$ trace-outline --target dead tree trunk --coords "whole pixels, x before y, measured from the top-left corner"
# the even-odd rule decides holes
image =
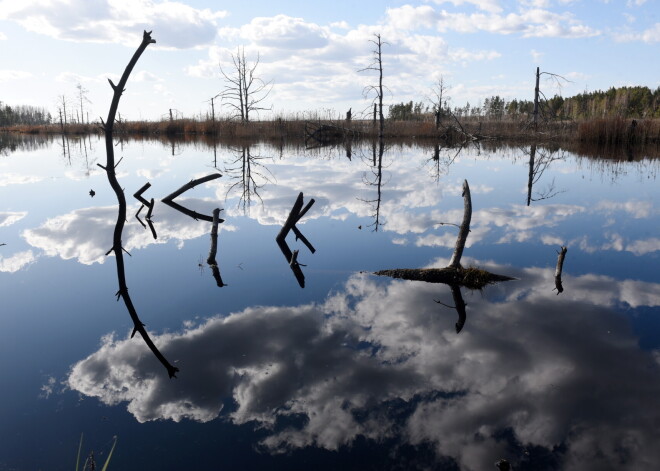
[[[118,199],[119,211],[113,235],[113,246],[107,254],[114,252],[116,262],[119,287],[117,294],[118,299],[122,298],[134,324],[134,328],[131,336],[132,338],[138,331],[149,348],[166,369],[170,378],[175,377],[179,370],[167,361],[152,341],[140,319],[129,295],[126,281],[123,254],[125,250],[122,246],[122,235],[124,224],[126,220],[127,206],[125,195],[117,179],[115,170],[116,166],[114,158],[113,129],[119,101],[126,85],[129,76],[139,58],[148,45],[156,42],[151,36],[151,32],[144,31],[143,40],[128,64],[117,86],[109,78],[108,80],[114,92],[106,122],[102,123],[105,134],[106,156],[106,167],[100,165],[106,172],[108,180]]]
[[[458,269],[462,268],[460,262],[467,238],[469,234],[472,210],[471,196],[467,180],[464,179],[462,195],[464,199],[464,211],[463,220],[459,229],[459,232],[454,251],[448,267]]]
[[[218,231],[218,227],[220,220],[219,215],[220,211],[219,207],[213,210],[213,218],[211,234],[211,245],[208,257],[207,258],[207,263],[211,268],[213,276],[216,281],[218,287],[226,286],[223,281],[220,275],[219,267],[216,260],[217,249]]]
[[[562,246],[558,254],[558,258],[555,273],[555,289],[557,290],[557,294],[563,292],[562,280],[561,279],[563,267],[564,260],[567,252],[567,247]]]
[[[533,121],[534,129],[537,130],[538,125],[539,103],[539,94],[540,90],[539,86],[540,76],[540,69],[541,68],[537,67],[536,74],[536,80],[534,100]]]

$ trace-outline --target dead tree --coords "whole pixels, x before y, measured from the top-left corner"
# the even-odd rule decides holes
[[[380,34],[374,34],[375,39],[369,41],[374,44],[375,48],[372,52],[373,58],[370,65],[358,71],[358,72],[369,71],[376,71],[378,74],[378,85],[368,85],[363,90],[363,95],[366,97],[372,94],[376,94],[373,101],[374,105],[378,104],[379,120],[379,138],[384,137],[384,125],[383,102],[383,73],[382,50],[382,46],[388,43],[382,42]]]
[[[563,287],[561,278],[562,274],[564,260],[567,252],[567,247],[562,246],[558,254],[558,258],[555,273],[555,288],[557,291],[557,295],[563,292]]]
[[[432,96],[429,98],[433,106],[436,130],[440,128],[443,111],[443,107],[446,107],[450,98],[447,94],[447,92],[450,87],[445,84],[443,76],[442,76],[437,81],[431,91]]]
[[[106,166],[98,165],[105,170],[110,184],[117,197],[119,207],[117,220],[113,235],[113,245],[106,255],[114,252],[116,263],[119,288],[116,294],[117,299],[122,298],[133,321],[134,327],[131,338],[138,332],[153,353],[166,369],[170,378],[175,377],[179,370],[166,359],[154,344],[140,319],[129,295],[128,288],[126,283],[125,268],[123,254],[125,250],[122,245],[122,234],[127,212],[127,202],[122,188],[117,179],[116,172],[116,166],[114,156],[113,128],[120,98],[125,89],[126,84],[130,74],[138,60],[148,45],[156,42],[151,36],[151,32],[144,31],[142,42],[128,64],[117,86],[109,78],[108,80],[113,90],[113,97],[106,122],[102,122],[105,135],[106,155]]]
[[[225,102],[222,104],[232,110],[235,117],[240,118],[241,122],[250,122],[250,114],[262,110],[270,110],[270,108],[263,107],[261,104],[268,96],[272,88],[272,81],[266,82],[256,75],[256,70],[259,64],[259,55],[254,63],[250,64],[245,57],[244,49],[238,48],[236,55],[231,54],[233,65],[233,72],[227,72],[220,67],[221,73],[226,82],[226,87],[215,97],[219,97]]]
[[[547,99],[540,89],[540,75],[547,75],[550,79],[554,80],[557,85],[561,87],[561,80],[572,83],[571,81],[560,75],[548,72],[540,72],[540,68],[538,66],[536,70],[535,85],[534,101],[533,116],[532,122],[535,132],[538,128],[539,114],[540,114],[542,103],[540,99],[542,95],[543,100],[547,102]]]
[[[276,237],[276,241],[281,251],[288,263],[302,289],[305,285],[305,280],[304,275],[300,267],[305,265],[298,263],[298,249],[292,252],[285,240],[289,232],[293,231],[297,240],[301,240],[313,254],[316,250],[313,246],[304,236],[299,230],[296,225],[314,204],[315,200],[311,199],[303,209],[303,193],[300,192],[282,228]]]
[[[377,275],[403,279],[462,286],[472,289],[480,289],[488,284],[503,281],[513,280],[513,278],[503,275],[494,274],[484,270],[472,267],[463,268],[460,263],[462,255],[470,229],[472,206],[469,186],[466,179],[463,185],[464,211],[463,220],[459,228],[459,232],[452,257],[448,266],[444,268],[402,269],[383,270],[373,273]],[[457,225],[448,223],[438,223],[444,225]]]

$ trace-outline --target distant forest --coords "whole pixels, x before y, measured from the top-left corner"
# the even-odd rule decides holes
[[[50,124],[52,120],[51,114],[44,108],[22,105],[12,107],[0,101],[0,127],[19,125],[35,125]]]
[[[540,115],[547,119],[567,119],[578,120],[611,117],[634,118],[660,118],[660,87],[653,91],[646,87],[613,87],[605,91],[586,92],[567,99],[557,95],[549,99],[540,99]],[[533,113],[534,102],[530,100],[515,100],[508,101],[498,96],[493,96],[484,100],[483,104],[471,106],[469,102],[465,106],[452,108],[445,103],[443,111],[447,115],[451,112],[458,117],[481,117],[497,120],[515,120],[528,117]],[[423,102],[415,103],[411,102],[390,105],[388,118],[395,120],[426,120],[435,110]]]
[[[565,119],[578,120],[611,117],[634,118],[660,118],[660,86],[653,91],[647,87],[613,87],[606,91],[585,92],[569,98],[564,98],[558,95],[540,101],[540,115],[546,119]],[[459,118],[476,117],[498,120],[515,120],[528,117],[533,113],[534,103],[530,100],[515,100],[508,101],[498,96],[493,96],[476,105],[467,104],[462,107],[451,107],[445,102],[442,112],[448,116],[450,112]],[[24,105],[10,106],[0,101],[0,127],[27,125],[60,124],[53,120],[50,112],[44,108]],[[432,105],[420,101],[416,103],[412,102],[390,105],[388,118],[392,120],[414,120],[418,121],[431,119],[434,111]]]

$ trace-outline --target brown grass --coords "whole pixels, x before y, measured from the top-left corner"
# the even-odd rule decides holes
[[[519,142],[575,142],[609,146],[656,143],[660,143],[660,119],[646,119],[634,120],[619,118],[595,119],[577,123],[570,121],[542,123],[535,130],[528,122],[521,120],[485,120],[474,116],[458,121],[446,118],[438,130],[432,121],[385,121],[385,138],[433,139],[459,143],[463,132],[479,138]],[[351,121],[323,119],[310,115],[304,118],[298,115],[294,117],[281,117],[267,121],[253,121],[246,123],[228,119],[216,120],[179,119],[173,120],[120,122],[115,125],[115,133],[131,135],[204,136],[217,136],[224,139],[257,139],[266,141],[281,140],[305,140],[307,125],[327,124],[347,130],[349,134],[367,138],[378,138],[378,127],[370,120],[357,120]],[[2,130],[24,133],[62,133],[59,125],[18,126]],[[98,124],[72,124],[65,127],[66,134],[85,134],[102,132]]]

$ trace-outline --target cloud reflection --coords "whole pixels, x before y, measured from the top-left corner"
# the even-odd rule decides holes
[[[49,256],[58,256],[65,260],[74,259],[83,264],[103,263],[107,258],[105,254],[112,245],[112,236],[117,216],[117,208],[113,206],[78,209],[69,213],[50,218],[39,227],[23,231],[22,236],[31,246],[41,249]],[[209,234],[211,225],[202,221],[196,221],[185,215],[162,204],[158,204],[154,213],[154,221],[158,234],[158,239],[154,240],[150,231],[146,230],[132,217],[140,206],[131,206],[127,212],[131,217],[123,233],[124,248],[129,251],[142,248],[155,243],[162,244],[172,240],[181,242]],[[211,214],[218,202],[214,200],[180,198],[181,204],[194,207],[202,213]],[[222,230],[236,230],[232,225],[222,224]]]
[[[221,416],[239,425],[253,421],[268,429],[280,418],[305,417],[304,423],[274,430],[261,444],[273,453],[310,445],[335,450],[361,435],[377,440],[399,436],[402,442],[434,444],[438,454],[455,458],[463,469],[491,469],[495,460],[511,454],[511,444],[553,452],[567,469],[607,469],[615,462],[623,469],[638,469],[660,461],[660,454],[653,442],[660,418],[655,406],[660,389],[659,367],[652,352],[641,352],[620,307],[660,307],[660,285],[593,275],[565,278],[566,296],[555,297],[552,270],[532,268],[517,271],[508,267],[493,267],[493,271],[511,273],[522,281],[492,287],[484,295],[475,293],[466,297],[470,318],[463,332],[456,336],[452,311],[440,309],[433,299],[450,297],[448,287],[355,275],[323,303],[289,307],[252,307],[226,317],[213,317],[180,333],[166,333],[155,339],[165,355],[177,360],[182,372],[176,381],[168,381],[144,345],[108,335],[99,350],[73,366],[67,381],[71,388],[108,404],[128,403],[128,410],[141,422],[160,419],[209,421]]]

